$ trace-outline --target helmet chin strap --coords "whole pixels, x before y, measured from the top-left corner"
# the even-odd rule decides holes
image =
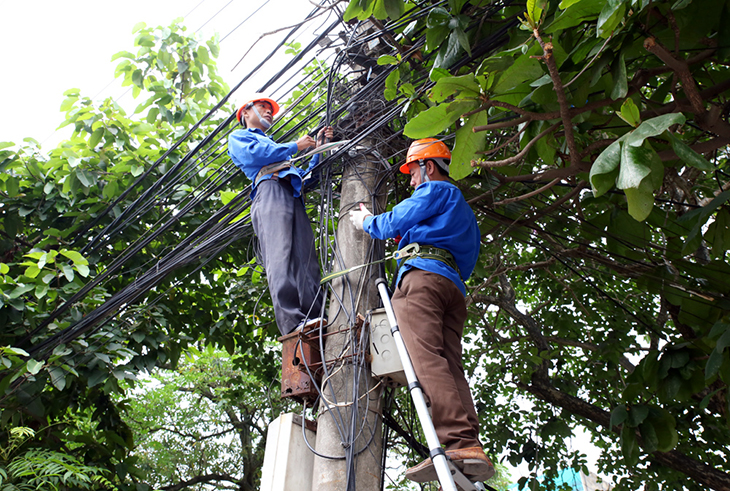
[[[251,105],[254,112],[258,118],[261,125],[262,125],[265,130],[267,130],[271,127],[271,123],[270,123],[262,117],[255,105]]]
[[[421,182],[429,182],[431,181],[427,174],[426,169],[426,165],[424,160],[419,160],[420,173],[421,177]]]

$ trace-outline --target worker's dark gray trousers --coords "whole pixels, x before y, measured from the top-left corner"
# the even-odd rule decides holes
[[[315,248],[312,229],[301,198],[294,198],[292,185],[287,180],[263,180],[258,186],[251,208],[252,223],[260,245],[260,252],[264,265],[279,330],[283,335],[293,331],[300,322],[306,318],[319,317],[322,305],[322,295],[319,290],[320,276],[318,258]]]

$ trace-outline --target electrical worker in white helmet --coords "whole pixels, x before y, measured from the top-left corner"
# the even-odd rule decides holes
[[[391,211],[374,216],[362,203],[359,210],[350,211],[350,219],[355,226],[377,239],[400,237],[399,248],[407,256],[400,261],[392,303],[399,327],[419,381],[430,406],[434,427],[448,457],[473,481],[483,481],[493,476],[495,472],[479,441],[479,421],[461,360],[462,352],[461,340],[467,315],[465,282],[474,270],[479,254],[481,236],[474,214],[457,187],[450,182],[448,176],[451,154],[445,143],[433,138],[425,138],[412,143],[400,171],[411,176],[410,185],[415,188],[412,196],[397,204]],[[432,462],[429,458],[406,471],[406,477],[412,481],[425,482],[436,480],[437,475]]]
[[[297,168],[289,160],[299,151],[318,146],[334,135],[331,127],[321,128],[316,140],[308,134],[291,143],[277,143],[265,133],[273,124],[273,117],[279,110],[279,104],[274,100],[261,94],[256,94],[247,100],[236,113],[237,119],[245,128],[234,131],[228,138],[228,155],[252,182],[250,213],[254,230],[259,240],[260,256],[263,262],[279,331],[284,335],[297,330],[308,330],[327,322],[321,316],[325,296],[320,286],[320,270],[311,225],[305,210],[302,189],[303,178],[319,163],[320,155],[314,155],[306,169]]]

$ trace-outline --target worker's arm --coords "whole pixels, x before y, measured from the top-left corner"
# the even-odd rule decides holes
[[[395,206],[392,211],[374,216],[365,216],[362,224],[363,230],[373,237],[379,239],[392,238],[399,235],[404,236],[408,230],[420,223],[441,212],[440,208],[442,201],[433,195],[438,191],[429,183],[423,183],[415,190],[412,196]]]
[[[326,142],[331,140],[333,136],[333,129],[331,126],[327,126],[320,129],[317,135],[315,142],[315,148],[319,147]],[[313,170],[321,161],[322,153],[313,156],[307,168],[300,170],[300,175],[303,177]]]
[[[279,144],[274,142],[265,136],[256,134],[251,131],[236,131],[229,136],[228,147],[228,152],[236,165],[243,170],[250,179],[253,179],[260,169],[266,165],[287,160],[298,151],[298,143],[294,142]]]

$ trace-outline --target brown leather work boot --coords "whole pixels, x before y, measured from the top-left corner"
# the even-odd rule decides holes
[[[446,455],[462,472],[466,477],[473,481],[484,481],[494,476],[495,472],[494,468],[481,447],[469,447],[471,448],[447,450]],[[406,470],[406,478],[415,482],[427,482],[437,480],[437,474],[431,458],[429,458]]]

